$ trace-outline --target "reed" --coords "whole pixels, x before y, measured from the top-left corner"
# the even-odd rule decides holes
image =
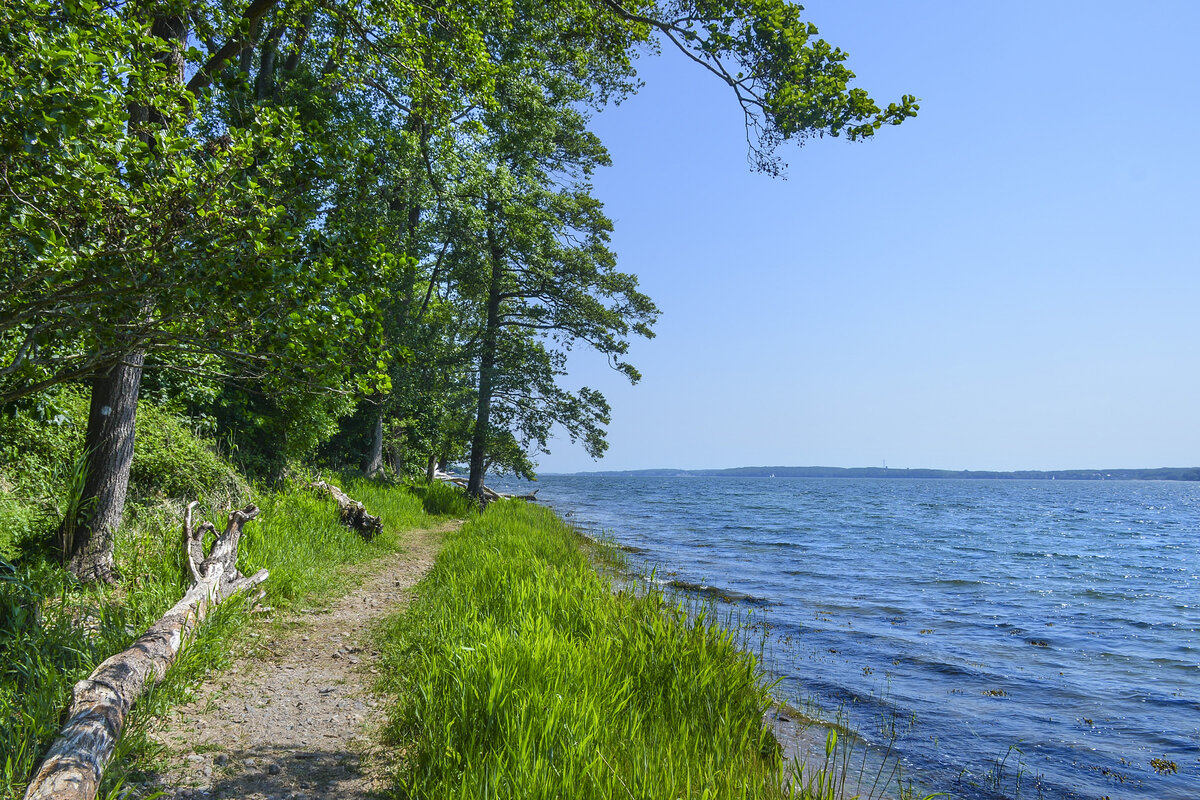
[[[791,797],[793,785],[764,714],[772,702],[758,659],[736,646],[735,635],[702,612],[692,615],[657,592],[619,593],[591,565],[584,541],[548,510],[514,502],[497,504],[448,539],[434,569],[421,585],[418,599],[406,612],[390,621],[384,633],[385,687],[397,697],[389,732],[391,743],[405,751],[395,790],[402,797],[741,798]]]

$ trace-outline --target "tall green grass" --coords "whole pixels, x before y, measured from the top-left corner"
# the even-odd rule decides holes
[[[734,635],[703,614],[691,615],[659,594],[619,594],[593,569],[579,536],[547,510],[520,503],[499,503],[449,537],[431,574],[421,584],[418,600],[385,630],[386,687],[398,697],[388,735],[405,753],[395,792],[401,797],[644,798],[769,798],[793,796],[773,733],[762,717],[772,701],[757,659],[737,646]]]
[[[420,498],[426,514],[442,517],[464,519],[473,515],[479,510],[477,504],[470,500],[464,491],[459,488],[439,481],[426,484],[422,483],[408,486],[409,491]]]
[[[430,525],[435,519],[424,512],[421,499],[403,488],[359,480],[345,482],[345,491],[385,521],[383,533],[368,543],[340,522],[333,501],[298,486],[287,491],[263,496],[259,501],[261,513],[247,528],[248,535],[242,539],[239,562],[244,575],[265,567],[270,571],[270,579],[262,586],[267,593],[266,602],[277,607],[285,606],[302,598],[311,602],[339,593],[349,578],[335,569],[338,565],[358,563],[402,548],[404,531]]]
[[[83,587],[51,559],[28,559],[16,566],[0,561],[0,799],[18,798],[58,728],[72,685],[92,671],[106,657],[123,649],[181,596],[189,580],[180,542],[182,501],[164,501],[136,507],[117,536],[115,557],[122,580],[114,587]],[[300,484],[256,498],[262,513],[246,526],[240,548],[239,567],[246,575],[264,566],[271,572],[263,604],[278,608],[319,603],[341,592],[353,578],[342,567],[403,549],[406,530],[433,524],[439,519],[425,512],[423,498],[402,487],[351,480],[345,489],[384,519],[384,532],[369,543],[340,523],[334,502],[313,494]],[[232,643],[249,618],[247,603],[235,601],[217,607],[172,669],[165,682],[140,700],[105,779],[110,789],[150,749],[145,723],[163,708],[181,699],[201,676],[226,664]],[[227,511],[216,503],[202,514],[223,530]]]

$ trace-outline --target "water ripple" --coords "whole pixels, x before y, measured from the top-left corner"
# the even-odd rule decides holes
[[[1109,796],[1182,800],[1200,797],[1200,577],[1200,484],[1162,482],[1075,482],[569,477],[543,478],[539,497],[580,523],[608,532],[646,564],[670,571],[675,586],[763,614],[775,632],[763,650],[793,698],[843,710],[867,740],[885,740],[884,729],[895,734],[894,751],[929,786],[969,800],[1014,796],[1018,760],[1028,782],[1020,795],[1063,800]],[[1178,773],[1159,774],[1150,759],[1176,762]]]

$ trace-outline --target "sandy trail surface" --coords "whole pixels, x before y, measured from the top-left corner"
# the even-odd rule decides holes
[[[152,736],[168,748],[167,766],[150,781],[167,798],[246,798],[250,800],[315,800],[368,797],[386,787],[389,755],[379,743],[379,731],[385,719],[385,700],[372,692],[379,654],[371,645],[371,629],[382,618],[402,608],[411,597],[411,589],[432,566],[442,534],[460,525],[455,521],[434,529],[407,532],[403,550],[361,566],[362,584],[326,609],[291,612],[282,624],[251,635],[252,651],[198,688],[194,701],[176,708]]]

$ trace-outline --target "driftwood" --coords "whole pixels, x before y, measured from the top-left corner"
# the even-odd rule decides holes
[[[503,499],[517,499],[536,502],[537,489],[527,494],[518,495],[499,493],[485,486],[480,486],[484,499],[488,502]],[[435,479],[466,489],[468,485],[468,480],[436,469],[433,475]]]
[[[265,569],[247,578],[236,570],[238,545],[244,525],[260,512],[253,504],[230,514],[226,530],[216,540],[207,558],[202,551],[205,532],[216,530],[208,521],[192,530],[192,513],[197,503],[191,503],[185,512],[183,544],[193,583],[181,599],[126,650],[105,660],[90,676],[76,684],[66,722],[27,789],[24,800],[94,800],[105,767],[114,750],[128,712],[148,686],[161,682],[167,671],[209,610],[235,593],[261,584],[269,575]]]
[[[324,481],[319,481],[312,484],[311,488],[319,493],[331,495],[337,503],[339,512],[342,522],[359,533],[365,539],[369,541],[382,531],[383,523],[381,518],[367,513],[363,504],[352,499],[339,488]]]

